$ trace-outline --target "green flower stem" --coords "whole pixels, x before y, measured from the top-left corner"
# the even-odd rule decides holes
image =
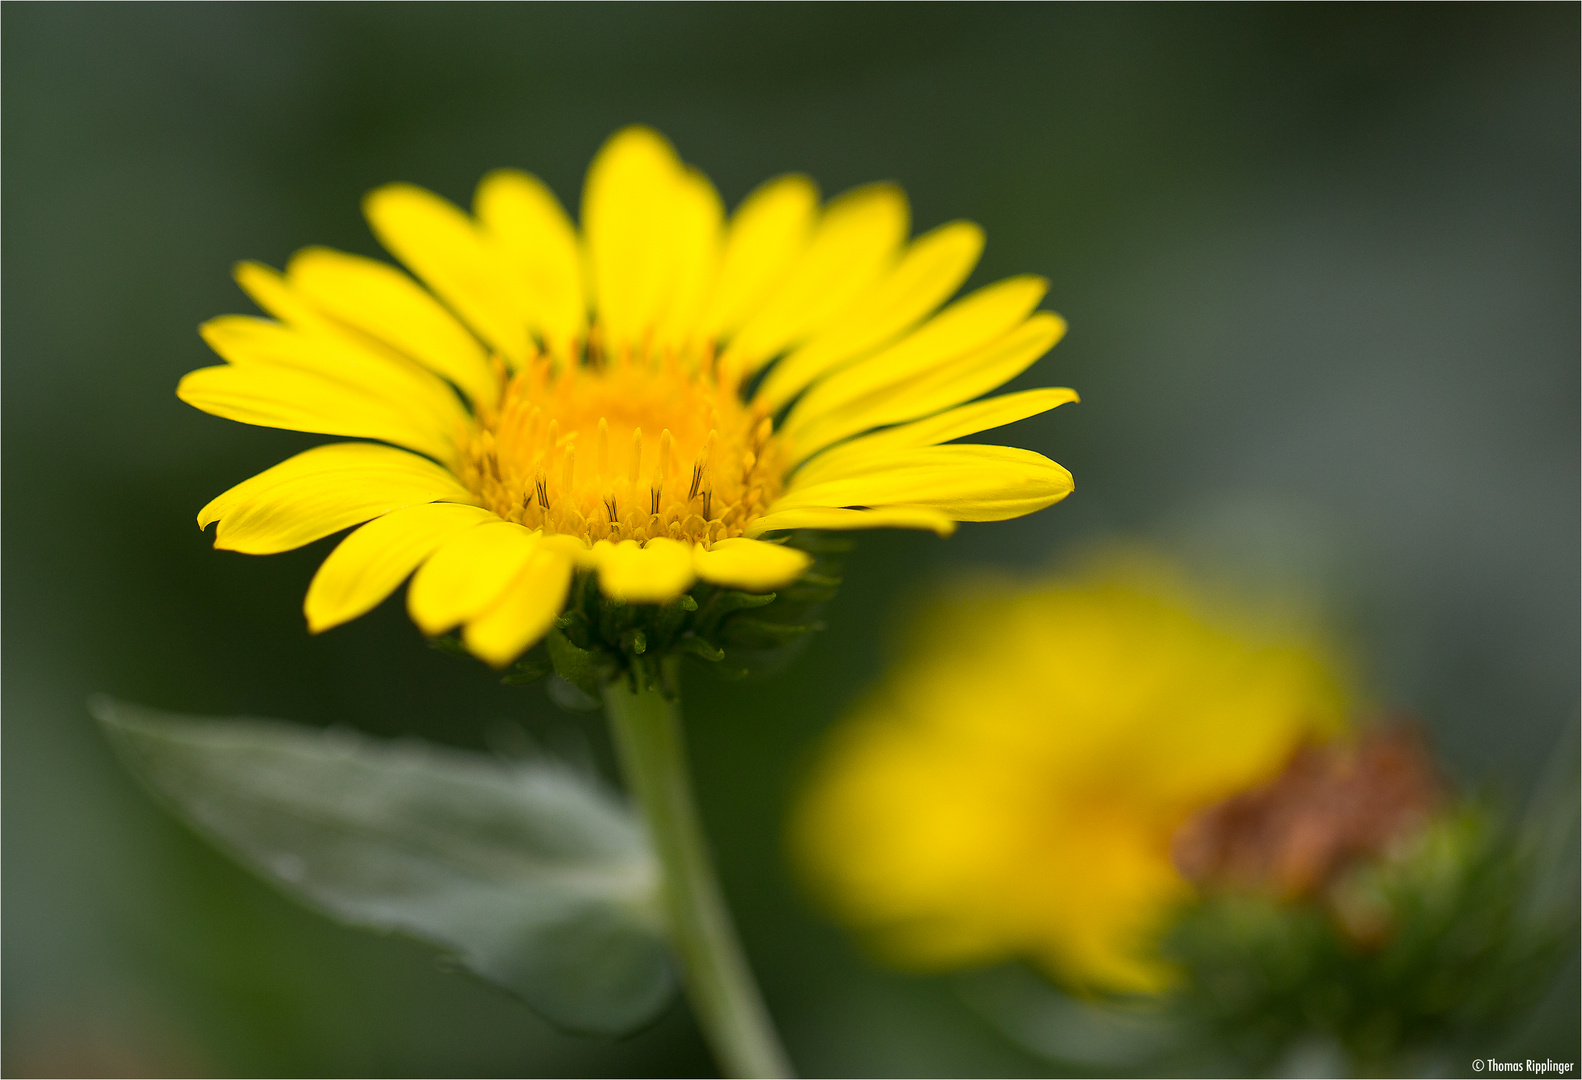
[[[719,1063],[726,1075],[740,1077],[787,1077],[794,1076],[739,945],[712,866],[693,797],[681,723],[679,700],[667,699],[651,679],[634,691],[628,680],[619,677],[603,686],[603,698],[627,781],[639,803],[662,865],[672,941],[682,963],[689,1001]]]

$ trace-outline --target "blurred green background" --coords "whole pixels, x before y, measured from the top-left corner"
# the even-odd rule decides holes
[[[683,1006],[640,1035],[614,1043],[564,1035],[410,943],[345,931],[296,908],[167,819],[118,769],[82,705],[94,690],[191,713],[264,715],[483,748],[520,736],[609,763],[598,719],[556,711],[539,688],[503,687],[481,666],[428,649],[397,603],[317,639],[304,633],[301,594],[330,541],[267,560],[212,551],[192,519],[210,496],[319,438],[225,423],[177,403],[180,374],[213,361],[194,329],[210,315],[250,309],[227,275],[237,258],[282,262],[309,242],[374,254],[357,200],[379,182],[409,179],[464,203],[485,170],[507,164],[538,171],[574,208],[591,153],[620,124],[655,124],[735,202],[767,175],[805,169],[829,192],[887,177],[907,187],[919,229],[962,215],[983,223],[990,242],[975,283],[1027,270],[1045,275],[1072,332],[1020,385],[1075,385],[1085,400],[1008,433],[1074,470],[1077,495],[1029,520],[965,528],[952,541],[893,533],[862,536],[824,635],[783,675],[730,686],[690,672],[688,720],[703,811],[748,948],[795,1060],[808,1074],[1025,1075],[1049,1071],[962,1004],[949,981],[881,973],[801,900],[781,854],[783,811],[814,742],[883,664],[886,632],[928,581],[970,565],[1035,570],[1070,548],[1113,534],[1152,536],[1209,573],[1307,598],[1354,649],[1375,700],[1417,711],[1458,780],[1518,802],[1578,714],[1578,6],[90,5],[4,5],[4,774],[4,1072],[8,1074],[696,1075],[713,1068]],[[1503,1053],[1578,1060],[1576,959],[1552,994]]]

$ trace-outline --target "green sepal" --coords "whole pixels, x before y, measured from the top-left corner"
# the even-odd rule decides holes
[[[849,541],[822,539],[815,534],[798,533],[782,542],[814,554],[814,562],[800,579],[776,592],[755,593],[699,582],[688,592],[663,605],[623,602],[602,596],[596,572],[580,571],[572,582],[564,608],[541,648],[548,663],[527,658],[505,679],[512,683],[533,681],[552,670],[566,685],[551,688],[551,697],[567,707],[585,707],[582,696],[599,701],[599,685],[620,675],[636,685],[658,685],[668,696],[678,688],[668,663],[688,654],[704,662],[720,678],[736,678],[783,668],[812,633],[823,627],[815,617],[818,606],[832,597],[840,581],[839,568],[826,553],[848,550]],[[459,640],[435,643],[447,652],[466,653]]]
[[[822,588],[837,589],[842,583],[842,579],[837,576],[809,572],[806,573],[794,583],[793,587],[809,586]]]
[[[599,656],[596,652],[578,647],[567,636],[563,631],[557,628],[551,631],[546,640],[548,656],[557,675],[596,701],[600,700],[601,665]]]
[[[1317,1038],[1333,1048],[1358,1076],[1425,1070],[1422,1055],[1471,1053],[1491,1044],[1541,996],[1575,937],[1575,900],[1557,909],[1531,901],[1555,867],[1546,867],[1484,808],[1466,805],[1435,823],[1400,857],[1355,868],[1331,888],[1328,902],[1282,903],[1271,897],[1241,894],[1211,895],[1183,908],[1163,947],[1187,976],[1170,1002],[1171,1011],[1215,1053],[1232,1057],[1218,1066],[1232,1072],[1277,1072],[1292,1049]],[[1360,939],[1342,925],[1343,908],[1380,918],[1379,940]]]
[[[657,642],[669,641],[682,631],[689,621],[689,616],[698,611],[698,603],[692,594],[688,593],[667,604],[660,606],[650,620],[650,633],[645,636]]]
[[[842,579],[836,575],[811,573],[805,574],[791,585],[781,590],[781,598],[789,603],[808,605],[821,604],[833,599],[842,583]]]
[[[601,700],[589,695],[560,676],[556,675],[548,679],[545,684],[547,695],[554,704],[563,709],[574,712],[590,712],[599,710],[602,706]]]
[[[1356,865],[1323,897],[1289,901],[1258,891],[1213,891],[1176,909],[1159,945],[1176,972],[1173,987],[1158,995],[1106,995],[1081,986],[1059,986],[1028,969],[1012,966],[964,975],[960,988],[969,1004],[1022,1047],[1060,1066],[1060,1075],[1437,1075],[1462,1075],[1459,1065],[1528,1032],[1533,1003],[1565,977],[1561,964],[1577,945],[1578,798],[1575,778],[1559,778],[1518,827],[1502,826],[1488,807],[1465,803],[1452,808],[1406,848],[1381,862]],[[1383,914],[1374,934],[1358,939],[1358,914]]]
[[[473,658],[471,653],[465,646],[458,633],[451,632],[428,639],[427,643],[430,648],[455,656]]]
[[[805,624],[791,624],[750,617],[739,617],[730,621],[723,632],[722,639],[728,644],[752,648],[769,648],[787,644],[797,638],[824,629],[824,624],[817,621]]]
[[[728,613],[739,610],[752,609],[766,606],[774,602],[778,594],[774,592],[759,594],[730,590],[721,593],[715,603],[715,611],[722,613]]]
[[[501,682],[508,685],[525,685],[539,682],[554,672],[554,667],[544,643],[540,643],[513,664],[511,670],[502,678]]]
[[[716,637],[721,625],[739,612],[769,606],[778,598],[776,593],[755,594],[713,587],[701,605],[695,620],[697,631],[700,635],[711,638]]]
[[[795,533],[785,541],[786,545],[806,552],[816,557],[847,554],[855,545],[855,539],[848,534],[840,533],[833,534],[812,530],[804,530]]]
[[[684,652],[697,658],[710,663],[717,663],[725,658],[725,652],[701,638],[694,635],[687,635],[681,639],[679,648]]]

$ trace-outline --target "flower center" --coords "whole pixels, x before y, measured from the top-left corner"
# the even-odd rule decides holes
[[[618,357],[577,364],[541,355],[509,379],[498,412],[475,421],[462,448],[462,480],[495,514],[529,528],[599,540],[644,542],[658,536],[704,544],[739,534],[779,496],[785,471],[783,454],[768,415],[743,403],[732,384],[720,382],[713,363],[691,363],[674,358]]]

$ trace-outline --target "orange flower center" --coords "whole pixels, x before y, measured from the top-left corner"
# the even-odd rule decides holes
[[[587,363],[568,362],[541,355],[509,379],[497,414],[480,416],[463,440],[462,481],[502,518],[545,532],[574,535],[589,541],[647,540],[659,536],[704,543],[738,535],[779,496],[786,469],[770,416],[743,403],[732,381],[722,381],[713,362],[689,363],[671,356],[596,358]]]

